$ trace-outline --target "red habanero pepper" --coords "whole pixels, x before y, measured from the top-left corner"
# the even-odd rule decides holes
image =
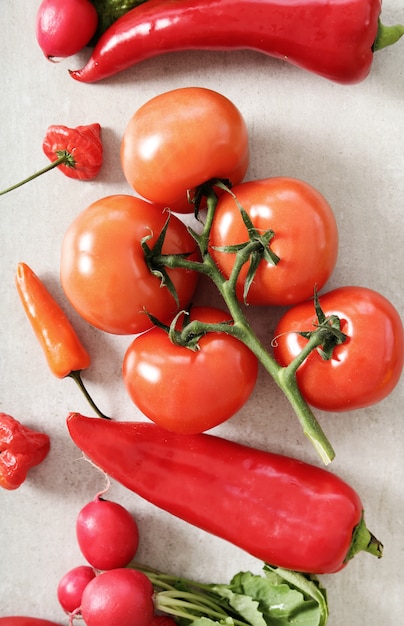
[[[90,397],[81,380],[80,372],[88,368],[91,362],[90,356],[82,344],[76,332],[67,316],[39,278],[26,263],[18,263],[15,280],[18,293],[28,319],[44,353],[51,372],[58,378],[71,377],[76,382],[94,410],[102,417],[106,417],[99,410]]]
[[[84,181],[94,179],[98,174],[101,168],[103,159],[103,148],[101,140],[101,126],[97,123],[72,128],[62,125],[53,125],[48,128],[44,138],[42,147],[45,154],[52,162],[32,175],[0,192],[1,196],[21,186],[47,172],[57,167],[68,177]]]
[[[111,477],[146,500],[191,524],[232,543],[271,565],[313,574],[333,573],[341,569],[357,552],[364,550],[381,557],[382,546],[365,527],[361,500],[352,488],[331,472],[291,458],[258,450],[211,435],[177,435],[145,422],[117,422],[85,417],[72,412],[67,419],[68,429],[73,440],[88,458]]]
[[[374,49],[389,45],[401,37],[404,31],[401,25],[387,27],[380,24],[381,0],[236,0],[149,0],[120,17],[99,39],[87,64],[81,69],[69,72],[73,78],[82,82],[94,82],[108,77],[128,68],[141,61],[164,53],[187,50],[222,50],[251,49],[283,60],[339,83],[352,84],[362,80],[369,74]]]
[[[39,617],[27,617],[20,615],[15,615],[7,617],[0,617],[0,626],[61,626],[55,622],[51,622],[46,619],[42,619]]]
[[[25,481],[28,471],[33,467],[40,464],[44,460],[48,453],[50,448],[50,440],[47,434],[35,431],[25,426],[11,416],[4,413],[0,413],[0,486],[8,490],[13,490],[17,488]]]

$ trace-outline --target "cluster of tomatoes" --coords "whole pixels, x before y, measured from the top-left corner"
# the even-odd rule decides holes
[[[121,145],[121,167],[136,195],[114,195],[98,200],[78,215],[69,228],[62,243],[61,284],[71,304],[87,322],[108,333],[134,335],[123,360],[123,377],[130,397],[145,415],[163,427],[179,433],[195,434],[222,423],[240,409],[253,391],[257,376],[259,356],[228,332],[214,332],[201,337],[197,350],[188,350],[172,341],[163,325],[170,325],[189,305],[197,287],[199,274],[219,271],[224,280],[218,285],[228,304],[290,307],[276,327],[272,358],[283,367],[298,363],[296,375],[301,394],[310,405],[328,411],[346,411],[374,404],[389,394],[398,382],[403,366],[404,344],[403,325],[396,309],[385,297],[367,288],[354,286],[338,288],[320,297],[323,319],[338,316],[342,340],[325,359],[325,350],[314,350],[300,363],[299,356],[320,322],[314,313],[313,293],[322,289],[334,270],[338,252],[338,231],[335,216],[326,199],[312,185],[286,176],[243,182],[250,161],[247,125],[238,108],[223,95],[208,89],[194,87],[173,90],[153,98],[136,111],[126,128]],[[209,180],[217,203],[207,232],[209,241],[199,239],[183,218],[195,211],[195,198]],[[191,318],[210,323],[232,324],[229,312],[207,307],[191,309]],[[202,215],[209,215],[209,193],[196,211],[198,225],[203,223]],[[166,266],[152,264],[164,255]],[[242,249],[250,252],[240,263]]]
[[[87,626],[150,626],[159,624],[163,617],[156,614],[153,599],[154,589],[148,577],[140,571],[127,567],[137,552],[139,541],[139,533],[136,521],[126,508],[117,503],[104,499],[98,495],[79,511],[76,523],[76,534],[79,547],[88,564],[75,567],[63,576],[57,587],[57,594],[61,607],[70,617],[70,623],[77,617],[82,618]],[[170,618],[164,615],[164,624],[168,626],[176,623]]]

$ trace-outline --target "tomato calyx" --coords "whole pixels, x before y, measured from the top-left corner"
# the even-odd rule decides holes
[[[315,324],[317,330],[311,331],[304,331],[298,332],[299,335],[310,340],[316,344],[315,348],[323,360],[331,360],[334,349],[337,345],[340,345],[346,341],[347,335],[341,331],[341,320],[337,315],[333,314],[327,317],[322,310],[317,291],[315,288],[314,297],[314,304],[317,320]]]
[[[179,306],[179,298],[176,288],[167,271],[168,263],[166,259],[172,256],[184,259],[190,256],[192,252],[173,255],[163,255],[162,250],[170,220],[170,214],[169,214],[163,228],[160,233],[153,247],[148,246],[148,241],[153,238],[153,233],[151,232],[141,239],[141,245],[144,253],[145,261],[151,273],[158,278],[159,278],[161,287],[166,287],[174,299],[177,307]]]

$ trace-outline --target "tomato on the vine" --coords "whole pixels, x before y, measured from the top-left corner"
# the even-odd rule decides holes
[[[242,181],[247,171],[249,160],[248,133],[245,122],[239,110],[228,98],[210,89],[195,87],[187,87],[172,90],[154,97],[138,109],[130,120],[124,133],[121,148],[121,160],[123,171],[129,183],[138,194],[149,201],[166,206],[175,212],[192,213],[194,209],[187,199],[187,192],[213,178],[229,179],[233,185]]]
[[[148,247],[153,248],[169,217],[169,221],[162,247],[162,254],[175,254],[190,253],[189,259],[197,260],[198,256],[195,243],[184,223],[174,216],[138,198],[127,195],[113,195],[96,201],[76,217],[66,232],[62,245],[61,264],[61,283],[67,297],[72,305],[84,319],[97,328],[113,334],[136,334],[153,326],[146,312],[163,321],[173,316],[179,308],[184,308],[189,302],[197,285],[198,273],[180,268],[167,269],[167,274],[174,286],[178,299],[178,304],[166,284],[162,286],[163,277],[153,274],[146,260],[142,240],[146,241]]]
[[[316,287],[319,291],[328,280],[335,266],[338,252],[338,231],[334,214],[326,199],[308,183],[288,177],[276,177],[242,183],[231,189],[259,234],[272,229],[274,234],[269,247],[280,260],[275,264],[262,258],[246,297],[246,302],[255,305],[292,305],[311,297]],[[243,243],[249,240],[248,230],[242,218],[240,209],[232,195],[225,193],[219,199],[211,228],[210,253],[226,277],[230,277],[237,253],[218,249]],[[241,269],[236,285],[237,297],[241,302],[244,298],[244,290],[249,264],[248,260]]]
[[[390,394],[398,382],[403,368],[404,356],[404,343],[403,324],[397,311],[390,301],[376,291],[364,287],[348,286],[332,290],[319,298],[320,306],[326,317],[336,315],[340,320],[341,330],[346,336],[346,340],[333,348],[332,357],[328,360],[324,360],[316,349],[305,359],[296,372],[298,385],[303,396],[309,404],[319,409],[327,411],[344,411],[362,408],[375,404]],[[308,340],[297,333],[316,329],[316,317],[312,300],[291,307],[281,318],[275,330],[274,355],[277,361],[283,366],[287,366],[302,350]]]
[[[163,329],[156,327],[134,339],[128,348],[123,361],[123,377],[129,395],[138,408],[149,418],[163,428],[181,434],[197,434],[216,426],[233,416],[247,401],[255,386],[258,370],[258,361],[254,354],[239,340],[223,332],[209,332],[199,340],[199,349],[195,350],[174,344]],[[231,321],[229,314],[214,307],[196,307],[191,309],[190,319],[212,324]]]

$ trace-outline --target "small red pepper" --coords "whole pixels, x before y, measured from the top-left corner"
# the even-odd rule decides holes
[[[2,196],[47,172],[57,167],[68,177],[84,181],[94,179],[98,174],[101,168],[103,159],[103,148],[101,140],[101,126],[97,123],[71,128],[61,125],[53,125],[48,128],[43,143],[43,151],[52,162],[34,174],[0,192]]]
[[[394,43],[404,32],[404,26],[386,27],[380,24],[381,0],[197,0],[149,0],[120,17],[99,39],[88,62],[82,69],[69,72],[74,79],[84,82],[95,82],[124,70],[141,61],[164,53],[194,49],[219,50],[251,49],[273,56],[337,82],[346,84],[359,82],[367,76],[370,70],[374,50]]]
[[[284,456],[254,449],[211,435],[176,435],[149,423],[117,422],[85,417],[72,412],[67,419],[68,430],[73,440],[89,459],[111,477],[153,504],[202,529],[229,541],[271,565],[313,574],[333,573],[341,569],[357,552],[364,550],[380,557],[382,553],[382,546],[365,527],[361,500],[352,488],[335,475],[321,468]]]
[[[50,440],[47,434],[37,432],[25,426],[8,414],[0,413],[0,486],[8,490],[13,490],[17,488],[25,481],[28,471],[34,466],[38,465],[44,460],[48,453],[50,448]]]
[[[26,263],[19,263],[16,272],[16,288],[28,319],[39,342],[51,371],[57,378],[71,377],[76,382],[94,410],[102,417],[106,417],[98,409],[89,395],[82,382],[80,372],[88,368],[91,362],[90,356],[82,344],[76,332],[67,316],[39,278]]]

